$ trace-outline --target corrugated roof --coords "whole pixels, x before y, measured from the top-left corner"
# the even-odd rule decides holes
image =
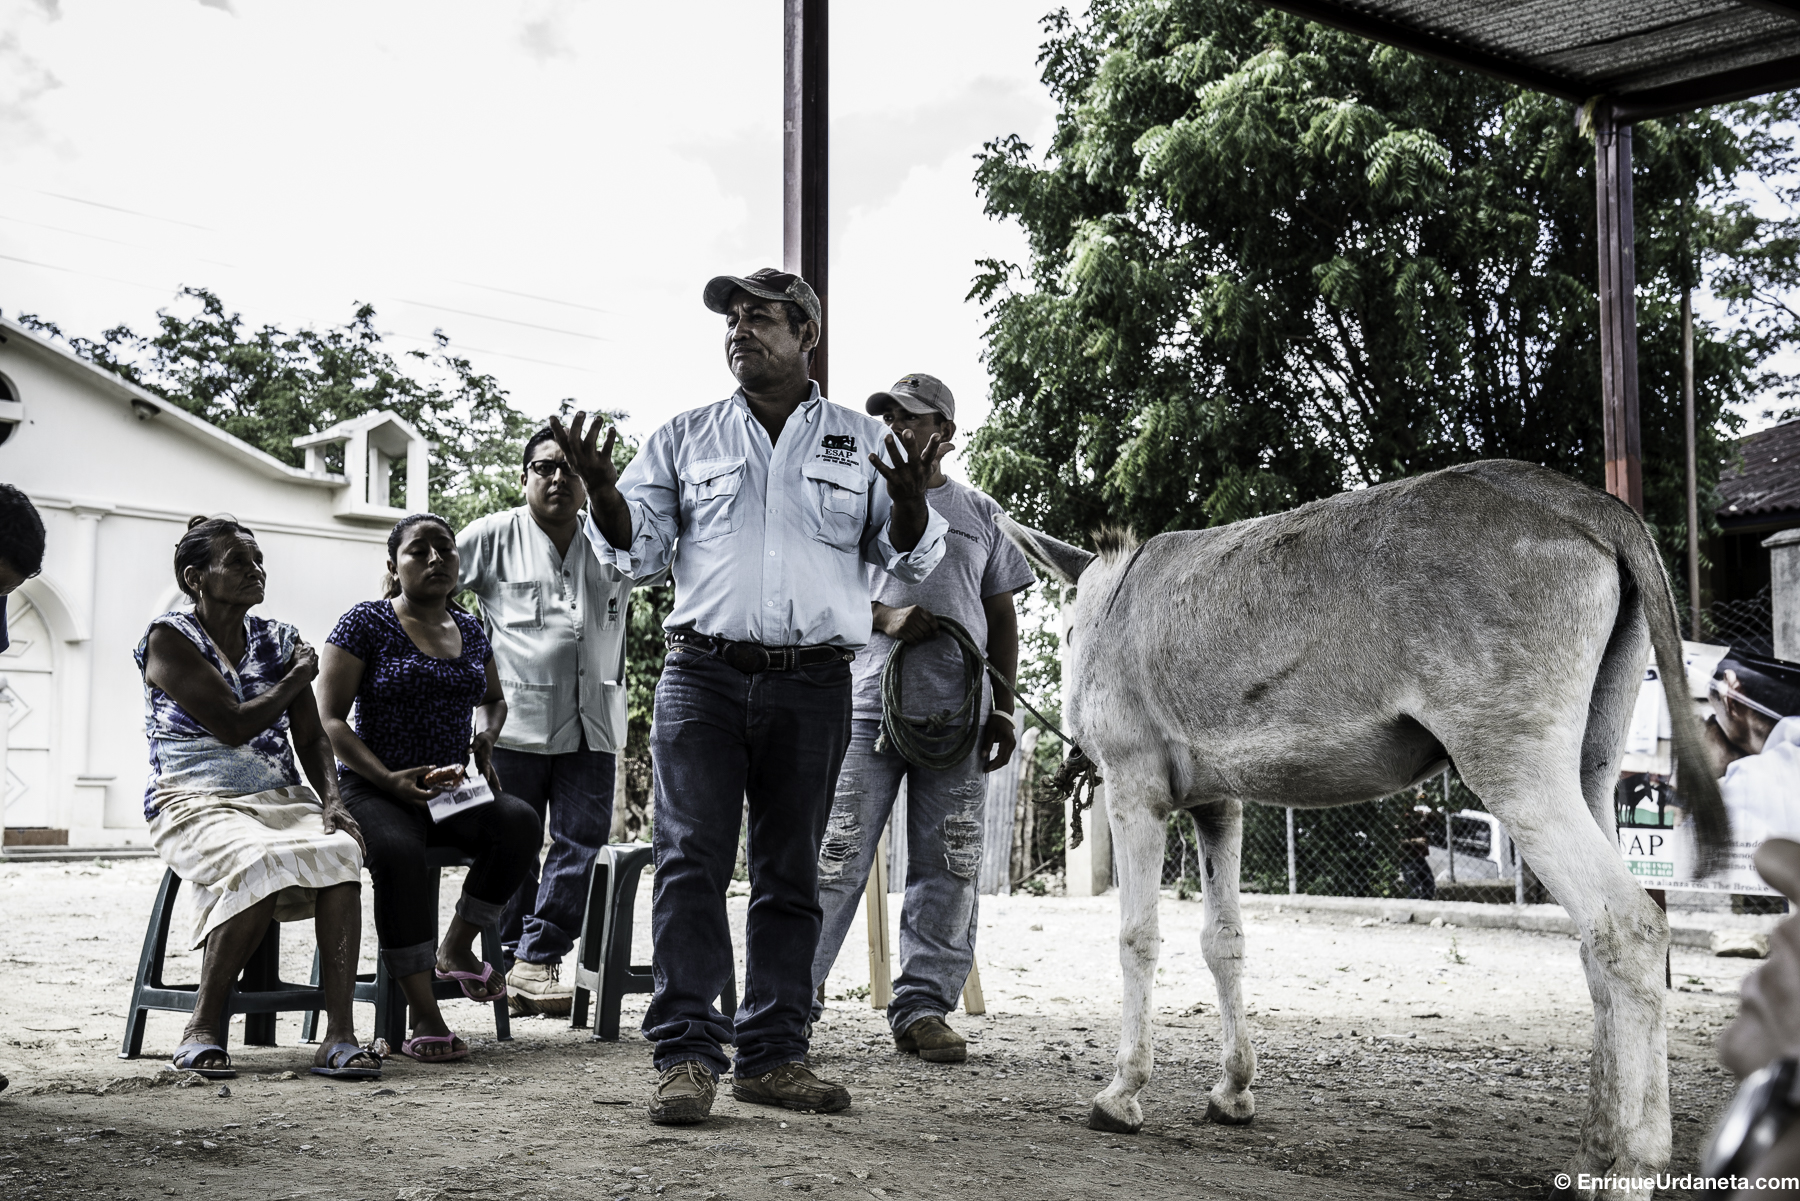
[[[1744,437],[1736,444],[1742,456],[1742,464],[1728,467],[1719,484],[1721,503],[1717,513],[1721,521],[1800,510],[1800,418]]]
[[[1579,5],[1553,0],[1263,0],[1276,8],[1576,101],[1611,96],[1623,122],[1657,116],[1800,85],[1800,0],[1599,0]]]

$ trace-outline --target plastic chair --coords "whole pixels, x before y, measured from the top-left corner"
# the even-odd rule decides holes
[[[603,846],[597,854],[591,873],[586,907],[574,964],[571,1029],[587,1027],[590,997],[598,999],[592,1041],[617,1041],[620,1036],[620,1007],[625,994],[653,991],[652,965],[633,965],[630,960],[636,897],[642,872],[652,863],[653,849],[649,844],[631,843]],[[720,994],[720,1009],[729,1019],[738,1008],[734,971]]]
[[[272,921],[227,999],[218,1039],[220,1046],[227,1045],[231,1016],[245,1014],[245,1042],[250,1045],[277,1046],[275,1013],[318,1009],[325,1001],[321,989],[283,981],[279,977],[280,924]],[[167,984],[163,978],[164,961],[175,902],[183,880],[171,869],[166,870],[152,909],[129,1004],[126,1029],[119,1058],[132,1059],[141,1056],[147,1018],[150,1011],[194,1012],[199,984]]]
[[[403,990],[388,974],[385,962],[378,954],[376,972],[357,974],[353,997],[356,1002],[372,1004],[375,1009],[372,1038],[387,1040],[396,1050],[406,1038],[409,1029],[407,1004]],[[438,912],[442,869],[446,867],[469,866],[474,860],[455,848],[436,847],[426,849],[426,865],[436,869],[432,875],[431,912]],[[482,959],[499,970],[505,968],[500,933],[497,927],[484,927],[481,932]],[[496,1040],[511,1041],[510,1018],[507,998],[494,1000]],[[458,982],[433,979],[433,995],[439,1000],[463,998]],[[302,1041],[313,1042],[317,1039],[319,1006],[315,1005],[302,1021]],[[320,954],[316,947],[311,978],[316,989],[320,979]]]

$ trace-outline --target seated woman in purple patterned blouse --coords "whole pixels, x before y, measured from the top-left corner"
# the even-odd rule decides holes
[[[389,536],[387,600],[359,603],[341,618],[324,646],[319,686],[325,728],[340,762],[339,791],[363,832],[374,890],[374,915],[382,956],[404,992],[413,1016],[413,1030],[400,1051],[420,1061],[439,1062],[468,1057],[468,1046],[445,1024],[432,990],[432,977],[459,980],[468,999],[485,1002],[506,995],[503,973],[476,958],[471,945],[482,927],[497,924],[503,908],[523,880],[543,838],[539,819],[528,803],[503,793],[490,759],[507,707],[480,621],[448,604],[458,584],[459,560],[453,533],[441,517],[421,513],[401,520]],[[438,943],[432,877],[423,852],[433,846],[455,846],[473,857],[454,918]],[[493,800],[443,816],[430,812],[429,801],[456,786],[437,777],[458,774],[471,757],[493,791]],[[357,710],[354,730],[348,720],[353,702]]]

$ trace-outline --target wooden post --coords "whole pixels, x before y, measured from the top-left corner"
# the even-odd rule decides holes
[[[1600,345],[1606,490],[1640,513],[1644,512],[1638,398],[1631,126],[1618,122],[1611,104],[1603,99],[1595,102],[1591,120],[1596,146],[1596,188],[1599,258]]]
[[[869,952],[870,1002],[872,1007],[879,1010],[887,1008],[892,999],[892,978],[890,950],[888,936],[888,839],[884,830],[865,887],[865,911]]]
[[[978,963],[972,962],[971,969],[962,994],[965,1012],[971,1015],[985,1015],[985,1001],[978,970]]]
[[[810,375],[827,393],[827,345],[830,327],[828,292],[828,0],[784,0],[784,270],[803,276],[818,295],[822,314],[820,342],[812,353]]]
[[[1696,641],[1702,640],[1698,539],[1697,468],[1693,338],[1693,317],[1691,289],[1684,289],[1682,296],[1682,336],[1683,392],[1686,448],[1687,555],[1687,573],[1691,620],[1689,637]]]
[[[1297,895],[1296,849],[1295,840],[1295,827],[1294,810],[1289,806],[1286,810],[1286,842],[1288,889],[1289,895]]]

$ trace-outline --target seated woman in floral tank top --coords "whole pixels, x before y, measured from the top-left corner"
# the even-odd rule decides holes
[[[470,1000],[489,1001],[505,995],[504,971],[475,958],[472,942],[482,927],[498,923],[503,907],[524,879],[542,841],[541,823],[530,805],[503,792],[490,760],[507,708],[481,623],[448,603],[458,584],[459,560],[453,533],[441,517],[420,513],[401,520],[390,533],[387,599],[359,603],[341,618],[324,646],[320,686],[324,724],[341,765],[339,788],[363,832],[374,890],[374,916],[383,958],[406,995],[415,1025],[401,1053],[431,1063],[468,1057],[468,1046],[447,1027],[432,992],[432,977],[458,980]],[[474,856],[453,921],[437,942],[431,870],[424,862],[425,848],[448,845]],[[495,793],[493,800],[434,821],[428,802],[456,785],[436,781],[470,761]]]
[[[248,615],[264,599],[265,573],[253,533],[229,518],[195,518],[175,551],[175,578],[195,609],[165,613],[152,622],[134,655],[143,677],[151,770],[144,801],[150,836],[160,856],[187,885],[193,901],[193,922],[185,941],[205,949],[195,1008],[172,1063],[211,1077],[235,1076],[224,1046],[225,1004],[236,981],[271,922],[315,918],[328,1016],[327,1034],[315,1058],[314,1072],[348,1079],[378,1076],[380,1059],[356,1045],[352,1009],[356,950],[360,942],[362,837],[339,797],[331,754],[311,691],[318,659],[289,624]]]

